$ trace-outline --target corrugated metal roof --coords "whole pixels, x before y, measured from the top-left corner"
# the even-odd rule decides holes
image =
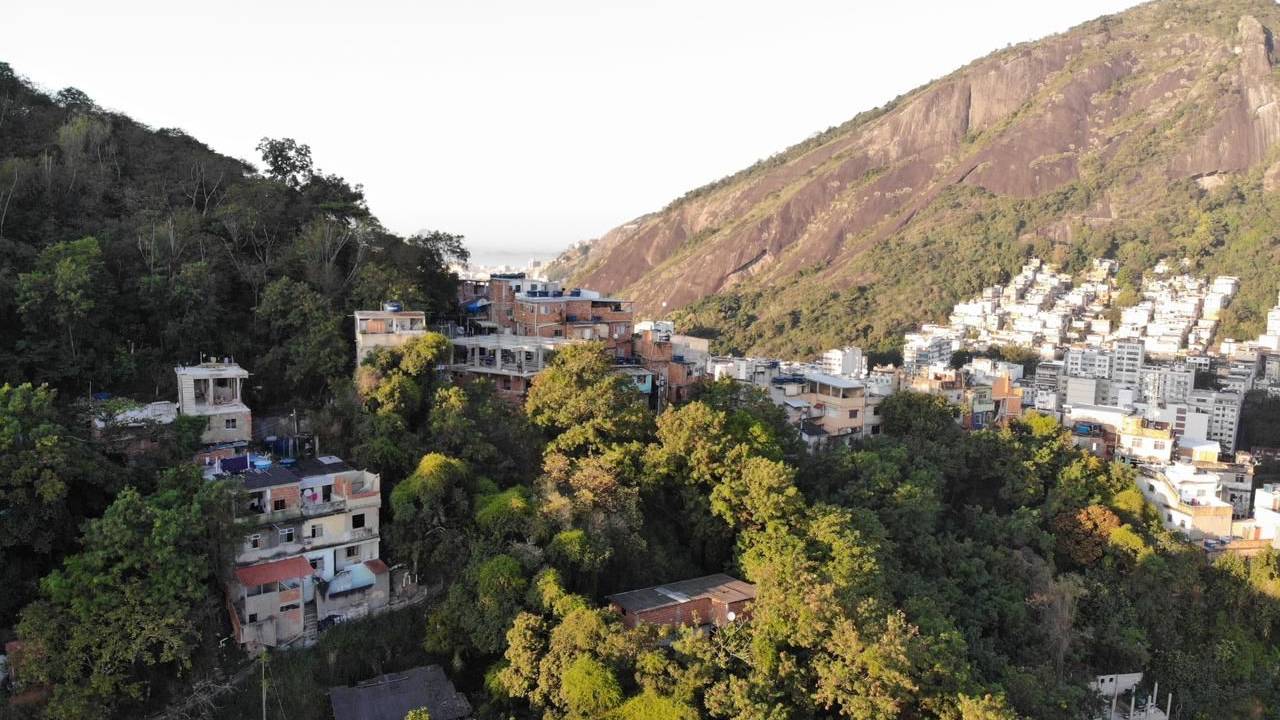
[[[756,597],[756,587],[726,574],[720,573],[666,584],[654,587],[634,590],[609,596],[608,599],[630,613],[641,612],[708,597],[718,601],[728,603],[752,599]]]

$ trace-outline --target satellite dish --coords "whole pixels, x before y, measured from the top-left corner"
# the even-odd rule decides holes
[[[726,616],[728,621],[732,622],[736,620],[736,613],[733,611],[729,611]]]

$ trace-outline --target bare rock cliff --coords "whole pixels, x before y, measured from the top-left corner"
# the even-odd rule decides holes
[[[1011,213],[1007,231],[992,239],[1012,262],[1038,242],[1071,245],[1113,223],[1156,211],[1160,194],[1192,181],[1202,192],[1271,165],[1280,132],[1280,84],[1275,67],[1271,27],[1280,27],[1280,12],[1271,0],[1162,0],[1079,26],[1065,33],[1001,51],[902,97],[883,110],[846,123],[735,176],[692,192],[669,207],[616,228],[561,268],[577,284],[631,295],[643,311],[660,315],[719,294],[770,296],[768,314],[796,313],[805,291],[834,297],[899,281],[880,261],[892,248],[920,245],[919,262],[945,256],[946,234],[972,212]],[[1280,168],[1267,174],[1267,188],[1280,184]],[[928,310],[955,293],[950,291],[921,305]],[[792,347],[752,341],[754,347]]]

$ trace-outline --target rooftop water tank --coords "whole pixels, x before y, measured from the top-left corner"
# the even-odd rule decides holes
[[[401,312],[403,308],[401,301],[386,301],[383,305],[383,310],[387,312]]]

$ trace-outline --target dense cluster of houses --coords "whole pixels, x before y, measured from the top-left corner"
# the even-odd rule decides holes
[[[392,598],[389,568],[379,559],[380,476],[354,467],[335,456],[301,452],[275,435],[255,435],[252,412],[242,399],[249,373],[230,358],[220,358],[175,369],[179,401],[154,403],[99,421],[100,430],[109,422],[125,431],[126,450],[137,449],[129,438],[128,428],[175,421],[178,416],[195,416],[206,420],[196,461],[207,479],[233,479],[242,490],[243,501],[235,508],[236,518],[246,533],[233,552],[235,566],[225,591],[233,639],[247,650],[312,644],[323,626],[370,614],[388,606]]]
[[[629,377],[655,410],[686,399],[693,384],[704,375],[709,341],[677,334],[671,322],[636,322],[631,302],[586,289],[562,287],[560,283],[528,277],[523,273],[501,273],[482,279],[464,280],[459,294],[465,316],[461,322],[431,328],[448,336],[451,351],[442,368],[458,383],[480,378],[491,380],[501,396],[519,402],[527,393],[533,378],[544,369],[558,350],[574,342],[601,341],[619,373]],[[388,303],[381,311],[357,312],[357,353],[368,353],[367,348],[401,344],[426,331],[424,313],[402,309],[397,303]]]
[[[726,379],[758,387],[783,410],[811,448],[880,435],[883,399],[905,389],[943,397],[957,409],[957,422],[966,429],[1000,427],[1030,411],[1051,414],[1064,423],[1076,445],[1105,459],[1130,463],[1139,471],[1139,489],[1163,513],[1166,522],[1212,550],[1246,551],[1280,543],[1280,484],[1254,488],[1254,456],[1236,449],[1243,393],[1260,387],[1280,395],[1280,305],[1268,315],[1267,332],[1254,342],[1224,341],[1216,354],[1206,349],[1219,313],[1239,288],[1235,277],[1204,281],[1158,267],[1136,304],[1117,313],[1109,305],[1115,294],[1114,263],[1097,260],[1080,283],[1034,260],[1006,285],[986,288],[978,299],[957,304],[947,326],[928,326],[906,336],[901,365],[872,366],[858,347],[836,348],[811,362],[710,355],[706,340],[679,334],[668,321],[636,321],[629,301],[516,273],[496,274],[462,283],[463,321],[429,328],[425,314],[393,302],[354,315],[356,363],[378,348],[399,346],[429,331],[443,331],[451,346],[439,370],[461,383],[485,377],[507,398],[518,402],[558,351],[571,342],[601,341],[619,373],[629,378],[655,409],[687,399],[695,382]],[[110,422],[125,429],[192,416],[205,419],[198,461],[208,478],[233,478],[245,491],[237,514],[246,528],[225,597],[236,642],[249,649],[310,644],[325,625],[383,610],[396,602],[397,584],[379,557],[380,477],[296,441],[300,433],[254,426],[253,414],[242,399],[249,373],[229,358],[175,368],[179,399],[126,410]],[[755,592],[752,586],[727,576],[707,576],[610,597],[627,622],[724,624],[744,615]],[[1004,344],[1032,348],[1041,359],[1027,365],[980,356],[982,352]],[[960,350],[980,353],[955,362]]]
[[[1000,427],[1030,411],[1052,415],[1069,428],[1073,443],[1103,458],[1135,465],[1143,492],[1164,513],[1166,524],[1206,543],[1208,549],[1277,543],[1280,488],[1253,491],[1254,458],[1236,447],[1244,393],[1258,388],[1280,395],[1280,305],[1269,314],[1267,332],[1255,342],[1224,341],[1216,353],[1210,347],[1220,314],[1240,289],[1237,277],[1197,278],[1162,261],[1119,309],[1115,261],[1095,260],[1079,281],[1034,259],[1006,284],[985,288],[977,298],[955,305],[947,325],[927,325],[905,336],[901,366],[871,366],[859,347],[834,348],[810,363],[767,358],[711,356],[704,341],[682,335],[668,322],[633,322],[629,302],[512,273],[469,282],[463,295],[468,321],[452,333],[453,357],[446,369],[458,379],[489,375],[504,392],[519,398],[561,344],[585,340],[604,340],[621,373],[630,373],[655,406],[683,399],[694,381],[728,379],[760,387],[784,411],[810,447],[871,437],[881,433],[881,402],[896,391],[909,390],[945,397],[957,410],[957,422],[966,429]],[[983,356],[1007,346],[1028,348],[1038,360],[1019,364]],[[962,350],[979,356],[953,363]]]
[[[126,453],[144,450],[152,440],[147,428],[170,423],[183,416],[202,418],[201,447],[194,459],[208,479],[232,479],[243,491],[235,514],[246,532],[234,550],[234,566],[225,592],[233,640],[248,650],[311,645],[326,626],[391,608],[413,591],[412,576],[391,570],[380,558],[381,477],[319,450],[318,441],[280,418],[256,418],[243,399],[250,373],[228,356],[176,368],[178,399],[131,408],[96,421],[99,432],[112,425],[114,439]],[[670,323],[634,321],[630,303],[586,290],[564,290],[558,285],[512,273],[464,283],[465,323],[428,328],[425,313],[389,301],[380,309],[354,312],[355,358],[357,365],[379,348],[400,346],[430,331],[445,331],[451,351],[439,369],[461,383],[480,377],[492,380],[502,395],[516,401],[527,392],[530,381],[566,343],[601,340],[615,361],[617,373],[629,377],[655,408],[687,398],[691,385],[704,374],[707,341],[676,335]],[[704,609],[724,608],[701,599],[681,614],[681,623],[693,622]],[[725,611],[706,621],[725,622]],[[740,613],[744,595],[733,602]]]
[[[1033,259],[1007,285],[985,288],[979,297],[955,305],[947,326],[927,325],[905,337],[903,366],[913,389],[923,389],[919,376],[940,374],[957,351],[981,352],[1007,346],[1031,349],[1038,358],[1032,375],[1007,374],[1026,409],[1052,414],[1068,427],[1075,444],[1104,458],[1131,463],[1139,470],[1141,491],[1162,511],[1166,525],[1204,543],[1207,549],[1243,549],[1278,542],[1275,498],[1268,486],[1254,492],[1254,454],[1236,447],[1244,395],[1253,389],[1280,395],[1280,304],[1268,314],[1267,332],[1254,341],[1223,340],[1215,352],[1211,345],[1220,315],[1240,289],[1237,277],[1221,276],[1208,280],[1176,272],[1172,264],[1162,260],[1142,282],[1140,291],[1125,308],[1116,307],[1115,261],[1096,259],[1080,283]],[[988,379],[996,396],[1007,390]],[[976,368],[965,367],[955,372],[973,375]]]

